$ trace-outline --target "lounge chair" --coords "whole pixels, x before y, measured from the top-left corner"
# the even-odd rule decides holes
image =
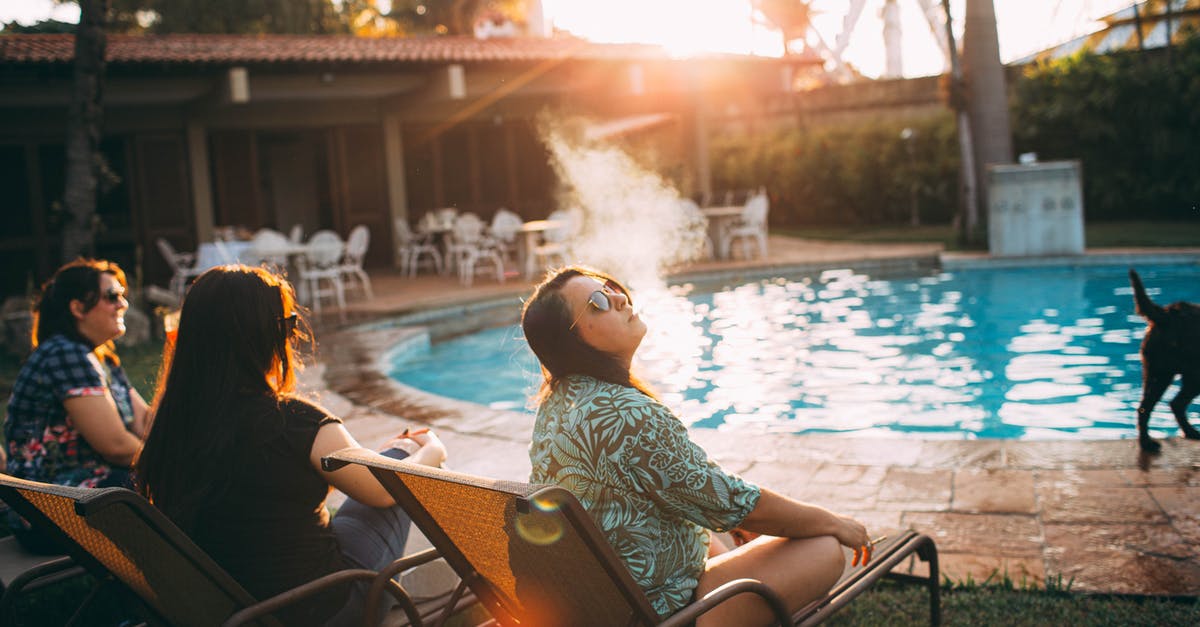
[[[166,517],[137,493],[121,488],[96,489],[50,485],[0,474],[0,498],[33,525],[52,530],[72,559],[102,581],[114,578],[138,596],[159,621],[172,625],[203,625],[279,624],[270,614],[332,586],[355,580],[377,580],[373,598],[386,591],[397,600],[412,625],[421,625],[421,615],[402,587],[371,569],[340,570],[262,601],[256,600]],[[387,571],[396,573],[439,557],[432,549],[396,561]],[[11,602],[6,593],[0,608]]]
[[[322,459],[325,470],[332,470],[355,463],[369,468],[469,588],[499,625],[564,625],[583,626],[688,625],[700,615],[729,598],[744,593],[756,594],[769,604],[781,624],[816,624],[838,610],[913,553],[929,563],[929,577],[898,576],[905,580],[916,579],[929,587],[932,623],[937,624],[940,618],[936,548],[931,538],[906,531],[878,547],[869,567],[848,568],[830,594],[790,616],[781,600],[767,585],[749,578],[730,582],[662,621],[598,527],[571,493],[559,487],[495,480],[393,460],[358,449],[344,449]]]

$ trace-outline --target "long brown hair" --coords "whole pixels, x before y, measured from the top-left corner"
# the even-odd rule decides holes
[[[609,284],[630,298],[629,290],[613,277],[601,271],[583,266],[573,265],[549,272],[546,279],[538,285],[523,307],[522,326],[526,341],[539,360],[544,380],[535,400],[540,404],[565,377],[574,374],[587,375],[602,381],[634,388],[653,398],[658,398],[651,389],[633,374],[616,355],[599,350],[586,343],[572,327],[573,317],[569,305],[561,294],[562,288],[572,279],[579,276],[590,277]]]
[[[226,461],[239,433],[234,407],[248,396],[264,395],[278,402],[294,393],[297,362],[293,344],[307,337],[304,328],[296,330],[294,292],[289,282],[262,268],[237,265],[213,268],[195,279],[182,305],[174,350],[166,352],[151,413],[153,417],[144,447],[136,463],[137,488],[186,531],[190,531],[205,500],[230,486],[235,471]]]
[[[71,311],[70,304],[74,299],[83,302],[85,313],[97,305],[101,297],[100,290],[102,274],[111,274],[123,288],[127,288],[126,274],[115,262],[86,258],[79,258],[60,267],[51,278],[43,284],[40,296],[33,310],[32,346],[34,347],[55,335],[62,335],[91,346],[91,342],[79,332],[78,323]],[[93,348],[97,355],[119,365],[114,345],[111,340]]]

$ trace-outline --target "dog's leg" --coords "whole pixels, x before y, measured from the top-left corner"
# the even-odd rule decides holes
[[[1185,372],[1181,378],[1181,388],[1179,394],[1169,403],[1172,411],[1186,439],[1200,439],[1200,432],[1188,422],[1187,410],[1192,401],[1200,394],[1200,374],[1193,372]]]
[[[1147,373],[1143,364],[1143,395],[1137,411],[1139,445],[1145,452],[1156,453],[1161,449],[1161,445],[1150,437],[1148,425],[1152,410],[1161,398],[1173,378],[1173,373]]]

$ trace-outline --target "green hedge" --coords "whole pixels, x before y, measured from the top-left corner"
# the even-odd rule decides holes
[[[1078,158],[1083,162],[1086,215],[1092,219],[1200,219],[1200,95],[1200,37],[1173,49],[1169,64],[1164,50],[1106,55],[1079,55],[1054,63],[1028,67],[1013,87],[1011,114],[1015,148],[1020,152],[1035,151],[1042,160]]]
[[[1084,54],[1060,61],[1026,67],[1011,83],[1011,120],[1015,152],[1036,152],[1041,160],[1078,159],[1083,163],[1085,210],[1088,220],[1195,220],[1200,214],[1200,40],[1195,38],[1173,50],[1170,64],[1163,50],[1099,56]],[[772,226],[908,224],[914,186],[921,224],[948,224],[957,212],[958,146],[953,115],[949,111],[932,117],[805,128],[748,135],[724,134],[711,138],[714,189],[747,189],[765,185],[772,196]],[[907,142],[900,137],[905,126],[915,131]]]
[[[766,185],[772,200],[771,224],[776,225],[906,223],[910,218],[914,192],[921,223],[945,223],[952,219],[958,178],[958,149],[953,118],[949,113],[909,122],[880,122],[860,125],[813,128],[753,136],[724,136],[712,139],[712,168],[714,189],[746,189]],[[903,140],[900,133],[907,127],[913,131],[911,139]]]

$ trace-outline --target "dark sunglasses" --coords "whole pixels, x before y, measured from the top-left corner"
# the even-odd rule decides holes
[[[617,284],[611,280],[606,280],[602,289],[592,292],[589,296],[587,304],[570,326],[568,330],[573,330],[586,312],[593,309],[601,313],[610,311],[612,307],[610,296],[619,294],[625,295],[628,303],[632,304],[631,297]]]
[[[294,313],[288,316],[279,318],[281,329],[284,337],[290,336],[295,330],[298,319],[298,314]]]
[[[111,288],[105,292],[101,296],[102,299],[112,304],[118,304],[125,294],[125,290],[118,288]]]

